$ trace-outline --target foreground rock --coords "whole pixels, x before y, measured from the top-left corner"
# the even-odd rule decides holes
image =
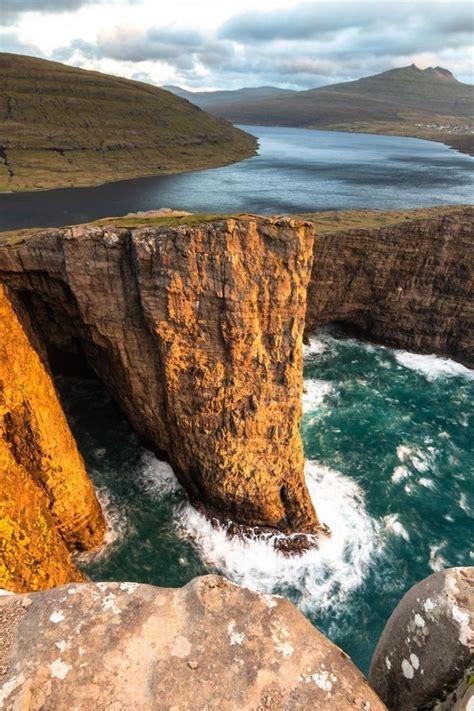
[[[446,569],[427,578],[413,587],[403,598],[388,621],[374,654],[369,675],[370,682],[391,711],[411,711],[415,709],[468,709],[467,696],[472,694],[467,688],[469,679],[474,673],[474,567]]]
[[[308,292],[307,332],[331,321],[338,321],[354,329],[357,334],[388,346],[410,350],[419,353],[434,353],[454,358],[474,368],[474,251],[472,247],[474,236],[474,208],[467,208],[449,214],[410,220],[378,228],[366,229],[359,228],[318,234],[314,249],[314,264]]]
[[[249,592],[215,575],[196,579],[180,590],[163,589],[145,585],[110,583],[70,585],[39,594],[0,598],[0,636],[5,640],[0,667],[0,707],[6,711],[27,708],[31,711],[68,711],[72,709],[97,709],[179,711],[214,709],[221,711],[311,709],[381,711],[385,708],[346,655],[321,635],[288,600]]]
[[[15,591],[38,590],[83,578],[71,560],[71,551],[90,549],[102,542],[105,524],[95,493],[57,397],[52,380],[26,330],[18,312],[13,307],[16,301],[0,283],[0,587]]]
[[[132,229],[90,226],[42,232],[19,244],[7,244],[0,248],[0,276],[24,303],[52,367],[66,368],[85,361],[100,376],[143,439],[159,454],[167,456],[193,503],[222,518],[229,518],[239,524],[277,528],[284,532],[316,533],[319,525],[304,482],[304,462],[300,430],[302,383],[302,342],[306,304],[306,289],[311,271],[314,227],[304,221],[250,217],[197,223],[187,226]]]

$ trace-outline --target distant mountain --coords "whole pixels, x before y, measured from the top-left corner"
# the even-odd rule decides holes
[[[88,185],[126,178],[215,167],[246,158],[256,151],[256,139],[228,123],[155,86],[60,64],[42,59],[12,54],[0,53],[0,191],[31,190],[67,186]]]
[[[212,113],[217,113],[212,109],[217,106],[221,112],[224,107],[228,107],[248,101],[256,101],[279,97],[287,96],[298,93],[296,91],[270,86],[243,88],[236,90],[196,91],[189,91],[174,85],[166,85],[161,87],[171,92]]]
[[[409,135],[441,140],[465,150],[473,143],[474,86],[459,82],[447,69],[436,67],[422,70],[412,65],[407,67],[389,70],[379,74],[356,80],[283,95],[249,100],[240,99],[232,102],[216,102],[208,110],[239,124],[269,125],[303,127]]]

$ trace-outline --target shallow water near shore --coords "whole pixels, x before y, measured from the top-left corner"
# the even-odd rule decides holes
[[[262,126],[241,126],[259,139],[258,156],[217,169],[120,181],[90,188],[70,188],[36,192],[0,194],[0,230],[73,224],[145,210],[167,207],[199,213],[230,213],[249,212],[265,214],[286,214],[350,208],[368,208],[391,210],[472,202],[474,158],[451,149],[440,143],[406,137]]]
[[[472,529],[474,514],[474,469],[472,400],[474,393],[474,372],[454,362],[431,356],[421,356],[392,350],[341,337],[325,329],[315,334],[305,349],[305,387],[302,432],[307,460],[306,471],[308,486],[321,520],[330,526],[333,535],[319,547],[294,558],[275,552],[270,542],[262,540],[229,539],[223,530],[216,529],[188,504],[169,466],[141,447],[134,433],[99,382],[59,377],[58,383],[70,422],[111,524],[107,543],[97,554],[79,557],[79,564],[94,580],[136,581],[177,588],[197,575],[215,571],[253,589],[287,595],[331,639],[342,647],[365,673],[384,624],[404,592],[416,582],[442,567],[473,564]]]

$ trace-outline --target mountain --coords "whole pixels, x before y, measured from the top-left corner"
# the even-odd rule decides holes
[[[447,69],[436,67],[422,70],[412,65],[407,67],[395,69],[354,81],[341,83],[289,94],[284,96],[228,103],[214,104],[210,110],[217,115],[223,116],[236,123],[245,124],[275,125],[409,135],[440,140],[450,144],[469,144],[473,141],[474,123],[474,86],[459,82]]]
[[[243,159],[255,153],[257,140],[220,118],[212,116],[179,97],[155,86],[64,65],[42,59],[12,54],[0,53],[0,190],[15,191],[98,184],[113,180],[215,167]]]
[[[236,90],[196,91],[189,91],[174,85],[166,85],[161,87],[171,92],[212,113],[216,106],[220,113],[224,107],[230,107],[248,101],[256,101],[265,100],[271,98],[288,96],[297,92],[293,90],[270,86],[243,88]]]

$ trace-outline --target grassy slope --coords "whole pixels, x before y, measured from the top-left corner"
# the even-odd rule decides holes
[[[226,164],[253,155],[256,149],[255,139],[221,119],[206,113],[182,99],[157,87],[121,78],[83,70],[40,59],[10,54],[0,54],[0,190],[30,190],[67,186],[90,185],[126,178],[206,168]]]
[[[474,136],[470,134],[459,135],[415,125],[419,123],[444,125],[449,124],[468,126],[474,131],[474,87],[457,81],[448,71],[431,69],[422,71],[413,65],[358,80],[296,93],[286,97],[280,97],[257,101],[246,101],[234,106],[227,105],[215,106],[210,110],[237,123],[289,126],[407,135],[441,141],[468,153],[474,153]]]
[[[343,210],[317,212],[296,214],[290,216],[299,219],[305,219],[315,223],[318,232],[341,232],[353,229],[365,228],[370,229],[411,220],[417,220],[464,211],[468,205],[444,205],[439,207],[410,209],[399,211],[385,211],[365,209]],[[98,226],[112,225],[116,227],[127,228],[152,227],[167,227],[183,225],[193,226],[207,222],[225,219],[230,217],[241,218],[249,217],[249,215],[188,214],[181,216],[172,215],[109,217],[86,224]],[[0,232],[0,246],[7,244],[20,244],[38,234],[44,233],[45,229],[28,228],[20,230]]]
[[[279,87],[267,86],[243,88],[235,90],[195,91],[189,91],[177,86],[170,85],[162,87],[188,100],[199,107],[208,111],[213,112],[213,107],[217,106],[221,108],[226,105],[235,105],[249,100],[252,101],[263,100],[279,96],[287,96],[298,92],[288,89],[284,89]]]

